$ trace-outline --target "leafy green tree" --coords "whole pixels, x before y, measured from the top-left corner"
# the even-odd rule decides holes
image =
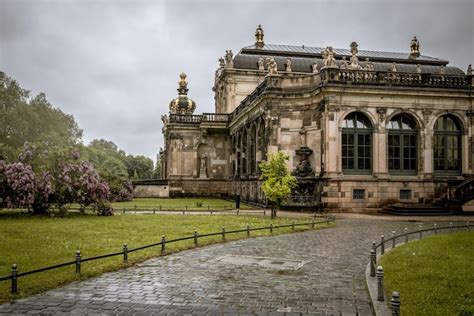
[[[137,156],[129,155],[126,158],[126,165],[128,173],[130,178],[147,179],[153,179],[153,166],[154,168],[153,160],[147,157],[141,155]]]
[[[263,182],[261,187],[268,201],[271,201],[272,207],[271,218],[277,217],[277,211],[280,207],[282,202],[291,194],[291,190],[297,185],[297,178],[291,175],[285,162],[289,160],[289,156],[280,151],[270,155],[268,161],[263,161],[258,164],[262,173],[260,178]]]

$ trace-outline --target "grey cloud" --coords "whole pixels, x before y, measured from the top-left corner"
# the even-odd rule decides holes
[[[422,53],[450,60],[452,64],[465,70],[468,64],[474,62],[474,2],[469,0],[449,1],[406,1],[366,0],[361,2],[345,1],[152,1],[122,1],[87,0],[82,1],[0,0],[0,68],[34,93],[45,92],[52,103],[73,115],[83,129],[86,143],[95,137],[113,140],[121,148],[133,154],[144,154],[154,159],[162,143],[160,115],[167,112],[169,101],[176,96],[178,74],[183,71],[188,74],[190,95],[198,104],[197,112],[214,112],[214,101],[211,89],[218,58],[228,49],[238,52],[241,47],[253,44],[256,25],[262,24],[265,31],[265,41],[269,43],[318,46],[348,47],[351,41],[358,41],[360,49],[381,50],[406,52],[413,34],[421,39]]]

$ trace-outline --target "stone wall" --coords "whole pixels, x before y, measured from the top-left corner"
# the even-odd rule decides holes
[[[166,184],[140,184],[134,186],[133,195],[134,198],[156,198],[154,197],[164,198],[169,197],[169,186]]]
[[[196,179],[170,179],[169,183],[170,187],[169,197],[192,197],[196,196],[217,197],[225,197],[230,196],[230,181],[226,180],[197,179]]]

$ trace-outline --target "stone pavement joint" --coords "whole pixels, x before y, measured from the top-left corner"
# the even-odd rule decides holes
[[[117,272],[107,273],[97,278],[74,282],[65,286],[9,304],[0,305],[0,315],[27,314],[62,315],[66,314],[139,315],[292,315],[310,314],[315,315],[373,315],[371,303],[365,286],[364,275],[372,240],[376,240],[382,233],[388,235],[392,230],[400,231],[405,227],[416,230],[418,223],[397,221],[383,221],[371,219],[341,219],[334,228],[283,235],[246,239],[184,251],[168,256],[158,257]],[[215,259],[224,257],[276,258],[275,260],[305,262],[297,269],[278,269],[277,264],[267,266],[235,264]]]

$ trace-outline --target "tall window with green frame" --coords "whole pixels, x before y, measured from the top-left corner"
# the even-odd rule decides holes
[[[352,112],[342,121],[342,154],[342,166],[343,172],[352,173],[370,173],[372,170],[372,125],[366,115],[360,112]]]
[[[462,134],[461,130],[461,126],[458,120],[454,117],[450,115],[445,115],[438,118],[434,127],[433,148],[434,170],[435,173],[446,173],[457,174],[461,173],[461,138]]]
[[[414,119],[406,114],[399,114],[392,118],[387,125],[388,133],[388,165],[390,173],[411,173],[415,174],[417,171],[417,154],[418,150],[417,145],[417,141],[418,133]]]

